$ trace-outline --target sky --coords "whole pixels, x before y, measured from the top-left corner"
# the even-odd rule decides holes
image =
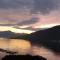
[[[56,25],[60,25],[60,0],[0,0],[0,31],[3,30],[3,31],[6,30],[10,29],[10,30],[14,32],[14,31],[17,32],[21,32],[24,30],[21,30],[22,28],[26,29],[31,29],[36,30],[36,29],[50,27]],[[35,51],[38,51],[36,50],[35,49],[39,49],[37,50],[39,51],[41,50],[42,52],[42,50],[37,48],[36,47],[32,49],[34,49],[34,55],[35,54],[36,54],[40,53]],[[17,30],[15,29],[20,28],[21,28],[19,31],[19,29]],[[30,31],[27,32],[29,33],[32,31],[28,32]],[[39,55],[42,54],[41,52]],[[24,31],[26,32],[27,30]],[[53,58],[52,54],[51,55]],[[55,59],[58,60],[60,59]],[[53,60],[55,60],[54,58]]]
[[[21,28],[26,28],[26,29],[30,27],[30,29],[34,28],[33,29],[41,28],[39,27],[44,26],[50,24],[54,25],[57,24],[59,25],[60,23],[60,0],[0,0],[0,26],[15,26],[13,27],[17,26]]]

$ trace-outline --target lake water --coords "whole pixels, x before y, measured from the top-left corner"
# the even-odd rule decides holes
[[[34,45],[32,46],[30,42],[25,40],[17,39],[10,39],[0,38],[0,48],[5,50],[9,50],[13,52],[17,52],[17,56],[18,55],[20,54],[21,55],[29,54],[33,55],[37,55],[42,56],[48,59],[49,60],[60,60],[60,55],[55,55],[54,53],[47,49],[43,47],[41,47]],[[5,52],[0,52],[0,59],[6,55],[8,54]]]

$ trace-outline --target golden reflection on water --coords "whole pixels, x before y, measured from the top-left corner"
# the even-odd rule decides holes
[[[31,45],[29,41],[23,40],[16,40],[12,39],[9,43],[9,51],[11,48],[11,50],[19,52],[17,53],[19,54],[24,54],[28,53],[31,47]]]
[[[29,41],[23,40],[19,39],[21,40],[17,39],[11,39],[7,40],[9,39],[2,39],[4,38],[0,39],[0,48],[7,50],[14,51],[12,52],[17,52],[19,54],[25,54],[29,53],[29,52],[31,48],[31,43]]]
[[[35,55],[43,56],[44,57],[48,59],[49,60],[60,60],[60,56],[56,55],[52,52],[49,50],[45,48],[36,46],[32,46],[30,42],[25,40],[17,39],[8,39],[0,38],[0,48],[12,51],[13,52],[17,52],[17,55],[22,54],[20,55],[30,54],[34,56]],[[1,52],[0,56],[2,56],[6,55],[6,53],[2,54]]]
[[[0,48],[5,49],[9,48],[8,47],[8,40],[6,39],[0,38]]]

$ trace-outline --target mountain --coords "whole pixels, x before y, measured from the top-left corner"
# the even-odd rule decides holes
[[[35,45],[33,44],[37,45],[42,46],[46,48],[51,50],[52,51],[56,53],[59,53],[60,55],[60,47],[59,49],[60,45],[60,25],[56,26],[54,26],[54,27],[42,30],[29,34],[24,34],[16,33],[9,31],[0,32],[0,37],[4,38],[17,39],[23,39],[28,40],[32,43],[31,44]]]
[[[4,38],[10,38],[16,34],[10,31],[0,31],[0,39],[1,37]]]
[[[36,44],[41,46],[45,46],[44,47],[49,49],[53,51],[54,52],[60,53],[60,25],[56,26],[54,26],[54,27],[43,30],[42,30],[32,33],[28,36],[28,40],[30,40],[32,44]]]
[[[2,60],[47,60],[47,59],[41,56],[37,56],[25,55],[10,55],[8,56],[9,55],[5,56]]]
[[[22,33],[15,33],[8,30],[9,31],[0,31],[0,38],[4,38],[15,39],[27,39],[25,38],[29,35],[28,34]]]

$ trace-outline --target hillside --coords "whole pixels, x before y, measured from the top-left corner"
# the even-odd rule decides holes
[[[20,33],[15,33],[8,30],[9,31],[0,31],[0,38],[4,38],[13,39],[26,39],[26,37],[30,34]]]
[[[60,53],[60,47],[59,49],[60,45],[60,24],[59,26],[55,26],[51,28],[43,30],[38,31],[34,33],[31,33],[28,38],[28,40],[30,40],[32,44],[37,44],[41,46],[43,46],[55,52],[56,52]]]

